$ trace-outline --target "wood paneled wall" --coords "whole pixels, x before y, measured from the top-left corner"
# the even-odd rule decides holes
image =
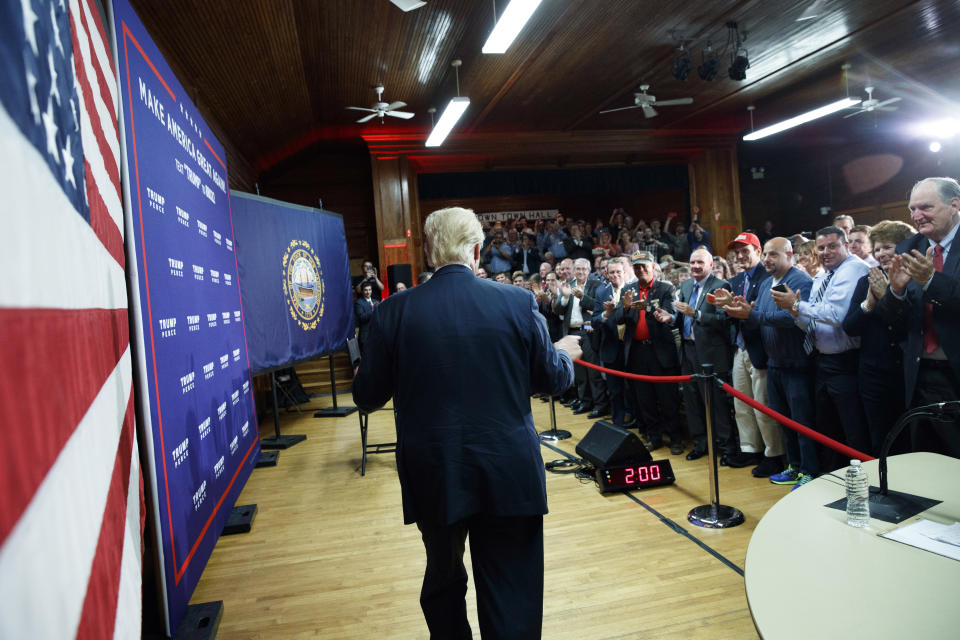
[[[383,280],[389,266],[395,264],[411,264],[413,281],[423,269],[422,225],[416,175],[406,156],[371,157],[373,197],[376,216],[376,234],[379,241],[377,250],[381,267],[381,279]]]
[[[737,155],[735,148],[704,151],[692,159],[689,165],[689,175],[691,208],[700,207],[700,225],[711,233],[714,250],[721,255],[728,242],[738,235],[742,228],[742,223]]]

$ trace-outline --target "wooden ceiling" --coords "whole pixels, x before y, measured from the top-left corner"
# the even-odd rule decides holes
[[[236,154],[256,175],[313,143],[363,137],[374,153],[408,153],[421,172],[463,168],[680,161],[698,149],[730,145],[749,128],[746,107],[753,104],[758,127],[845,96],[841,64],[850,63],[849,92],[862,96],[866,83],[876,86],[876,98],[902,97],[896,112],[840,120],[847,129],[867,125],[899,126],[920,117],[955,114],[960,91],[954,67],[960,43],[960,3],[929,0],[818,0],[819,18],[796,21],[815,0],[544,0],[506,55],[483,55],[480,50],[493,24],[492,0],[428,0],[427,6],[406,14],[385,0],[131,0],[135,8],[201,110],[216,122]],[[440,109],[457,90],[450,61],[461,58],[460,90],[472,103],[452,138],[437,152],[422,146],[431,125],[428,107]],[[354,124],[363,113],[344,109],[349,105],[370,107],[377,83],[385,85],[384,101],[404,100],[416,117]],[[600,110],[629,105],[641,82],[660,100],[692,96],[692,105],[658,107],[659,116],[647,120],[638,109],[601,115]],[[737,21],[751,62],[745,82],[728,79],[727,22]],[[708,41],[721,53],[720,71],[712,83],[699,79],[696,69]],[[684,38],[694,66],[685,82],[671,76],[679,37]],[[507,0],[496,0],[500,12]]]

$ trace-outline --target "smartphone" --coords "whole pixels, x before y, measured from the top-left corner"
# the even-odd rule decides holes
[[[785,283],[781,283],[777,285],[772,287],[772,290],[775,291],[783,293],[787,293],[787,287]]]
[[[707,302],[711,304],[715,304],[716,299],[714,294],[709,292],[706,296],[706,298]]]

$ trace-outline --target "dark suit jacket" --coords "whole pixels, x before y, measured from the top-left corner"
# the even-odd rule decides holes
[[[714,371],[718,373],[726,373],[732,368],[733,348],[730,332],[731,326],[729,317],[719,308],[706,302],[706,294],[721,288],[731,290],[729,283],[710,274],[705,278],[694,306],[700,317],[693,321],[694,345],[682,340],[681,347],[684,352],[694,346],[694,352],[689,355],[698,366],[705,363],[714,364]],[[691,278],[681,283],[679,290],[679,301],[688,303],[693,291],[695,280]],[[682,332],[683,315],[677,312],[674,325]]]
[[[935,273],[926,291],[912,279],[905,289],[905,300],[898,300],[889,290],[879,302],[875,310],[890,323],[896,325],[902,322],[906,332],[906,338],[902,344],[904,359],[905,397],[908,403],[913,396],[921,355],[923,351],[923,333],[925,306],[929,302],[933,309],[933,324],[940,344],[947,356],[956,376],[960,379],[960,333],[957,326],[957,319],[960,312],[960,237],[955,237],[941,273]],[[897,244],[897,254],[906,253],[914,249],[925,255],[930,242],[920,233]]]
[[[356,324],[359,330],[358,340],[361,347],[366,343],[369,330],[369,323],[373,313],[374,308],[371,302],[363,298],[358,298],[354,303],[354,313]]]
[[[514,253],[513,260],[513,266],[514,270],[522,270],[524,259],[524,255],[527,254],[527,263],[530,275],[538,273],[540,265],[543,261],[540,253],[536,247],[528,249],[521,247]]]
[[[591,239],[586,237],[581,237],[582,246],[578,247],[571,236],[562,242],[568,258],[575,259],[582,258],[592,261],[592,255],[593,243]]]
[[[616,314],[618,309],[622,311],[622,303],[618,304],[616,309],[611,313],[607,320],[602,319],[603,303],[611,299],[613,289],[610,283],[603,283],[597,288],[596,295],[597,305],[595,319],[595,331],[600,331],[599,356],[602,363],[612,363],[616,361],[619,350],[623,348],[623,343],[619,341],[616,326],[608,321]],[[621,296],[627,289],[626,285],[621,290]]]
[[[580,302],[580,310],[584,322],[593,322],[595,312],[597,303],[594,297],[599,284],[598,281],[588,278],[584,286],[584,292]],[[562,325],[562,336],[568,336],[571,319],[571,315],[570,310],[573,304],[573,297],[572,293],[566,304],[562,304],[563,296],[558,296],[554,303],[553,308],[554,312],[560,316]],[[574,279],[569,286],[574,287],[576,282]]]
[[[654,319],[652,313],[648,313],[646,318],[657,359],[664,368],[674,368],[679,367],[679,356],[671,325],[661,323]],[[622,303],[608,319],[614,326],[621,321],[625,322],[626,327],[624,339],[625,359],[629,358],[630,350],[633,344],[635,330],[639,320],[640,310],[634,309],[624,312]],[[659,306],[672,315],[677,314],[673,305],[676,291],[675,287],[668,282],[656,280],[653,284],[648,297],[648,303],[656,300]],[[635,281],[626,286],[623,290],[631,289],[634,293],[634,300],[638,298],[639,282]]]
[[[735,330],[734,339],[738,330],[742,332],[744,343],[752,365],[757,369],[765,369],[767,365],[765,353],[762,346],[759,328],[747,327],[742,320],[731,319]],[[762,264],[758,263],[747,285],[746,300],[751,303],[756,300],[763,286],[770,287],[770,282],[766,281],[771,277]],[[740,272],[730,279],[731,292],[735,295],[743,295],[744,289],[744,284],[747,279],[747,272]]]
[[[353,402],[364,411],[373,411],[393,396],[397,415],[397,459],[405,522],[453,523],[475,514],[506,516],[546,514],[545,475],[539,440],[531,414],[530,395],[534,393],[561,393],[573,383],[573,365],[568,355],[552,347],[543,316],[537,312],[535,299],[529,291],[478,278],[464,265],[448,265],[438,270],[429,281],[382,302],[373,314],[367,346],[353,385]]]
[[[858,283],[851,299],[849,308],[842,326],[844,331],[851,336],[861,337],[860,358],[861,372],[866,368],[875,372],[889,372],[890,383],[902,385],[902,365],[903,353],[900,344],[906,337],[905,325],[902,321],[896,324],[888,322],[878,313],[876,308],[870,313],[865,313],[860,306],[866,298],[869,288],[869,276],[863,276]]]

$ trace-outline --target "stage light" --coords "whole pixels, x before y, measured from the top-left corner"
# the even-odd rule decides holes
[[[934,153],[938,153],[942,148],[942,147],[941,143],[937,141],[932,141],[929,146],[929,150]]]
[[[912,126],[914,134],[918,136],[936,139],[951,138],[960,131],[960,120],[952,118],[943,119],[918,123]]]
[[[707,48],[702,51],[702,62],[697,69],[699,77],[705,81],[711,81],[716,77],[718,70],[718,59],[716,54],[713,50],[711,44],[708,40]]]
[[[739,49],[734,57],[728,70],[728,75],[732,80],[741,81],[746,80],[746,71],[750,66],[746,49]]]
[[[748,134],[743,137],[743,141],[751,141],[763,138],[800,125],[813,120],[836,112],[849,107],[858,105],[863,101],[859,98],[845,98],[841,100],[821,107]]]
[[[676,54],[674,61],[672,73],[673,77],[677,80],[684,81],[688,76],[692,68],[692,64],[689,53],[685,48],[681,45]]]
[[[542,0],[512,0],[500,17],[482,49],[483,54],[498,54],[505,53],[531,16]]]

